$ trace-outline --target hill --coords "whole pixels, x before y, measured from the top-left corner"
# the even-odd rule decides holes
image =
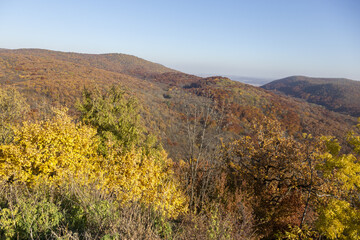
[[[128,239],[270,239],[303,236],[331,236],[327,229],[336,229],[340,234],[358,236],[358,191],[360,169],[359,162],[360,136],[347,134],[357,122],[355,117],[331,111],[319,105],[219,76],[203,78],[183,73],[131,56],[119,54],[95,55],[24,49],[20,50],[0,50],[0,189],[0,199],[2,210],[0,218],[0,235],[13,239],[49,239],[62,237],[76,239],[122,238]],[[326,144],[319,142],[318,135],[335,135],[339,140],[328,139]],[[334,209],[338,209],[340,214],[332,214]]]
[[[360,115],[360,82],[347,79],[337,78],[313,78],[301,76],[292,76],[263,85],[262,88],[269,90],[272,90],[283,93],[290,96],[303,99],[309,102],[324,106],[330,110],[359,117]]]
[[[206,128],[206,138],[210,143],[206,146],[214,148],[219,144],[220,138],[224,140],[248,133],[249,128],[255,119],[262,119],[266,116],[279,120],[289,133],[300,136],[302,132],[311,133],[315,135],[327,134],[341,137],[356,124],[356,118],[329,111],[322,107],[289,97],[279,95],[257,87],[234,81],[224,77],[217,77],[203,78],[179,72],[151,62],[132,56],[120,54],[90,54],[68,53],[36,49],[4,50],[0,51],[0,86],[12,86],[19,90],[26,98],[31,108],[31,118],[42,118],[49,111],[49,106],[68,106],[72,115],[78,114],[74,107],[76,102],[80,97],[84,87],[91,89],[97,87],[102,89],[115,85],[120,85],[137,98],[143,107],[142,114],[146,126],[150,132],[154,133],[160,137],[165,148],[173,159],[183,159],[189,157],[189,144],[198,147],[193,141],[199,141],[200,127]],[[193,140],[189,140],[189,123],[199,128],[193,131]],[[203,126],[205,114],[210,114],[208,119],[212,124]]]
[[[0,53],[5,54],[18,54],[24,56],[31,57],[50,58],[54,60],[70,62],[73,63],[110,71],[115,72],[127,74],[136,75],[136,74],[143,75],[144,73],[149,74],[171,72],[178,72],[162,65],[151,62],[131,55],[123,54],[112,53],[106,54],[82,54],[70,52],[64,52],[54,51],[39,49],[26,49],[12,50],[0,49]]]

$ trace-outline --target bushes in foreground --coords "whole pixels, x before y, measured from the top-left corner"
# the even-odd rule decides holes
[[[126,205],[119,204],[115,199],[103,194],[95,189],[90,187],[79,186],[76,182],[72,182],[66,185],[57,186],[56,188],[45,185],[37,185],[30,188],[23,184],[14,184],[4,183],[1,185],[0,212],[0,239],[156,239],[160,238],[162,231],[159,230],[159,225],[154,219],[162,219],[162,215],[148,207],[137,203],[133,203]]]
[[[57,110],[57,116],[52,120],[32,123],[15,130],[14,143],[0,146],[0,180],[8,182],[25,183],[30,187],[34,185],[41,184],[53,187],[60,186],[63,182],[74,181],[85,187],[91,184],[106,194],[114,195],[119,202],[126,204],[133,201],[151,205],[158,210],[171,217],[175,217],[186,210],[185,203],[186,199],[182,194],[173,176],[171,169],[171,162],[163,151],[159,150],[154,153],[147,154],[141,147],[137,149],[133,148],[126,151],[118,151],[113,147],[109,147],[108,156],[103,156],[97,152],[99,144],[95,129],[89,126],[73,123],[72,119],[61,110]]]
[[[6,239],[101,239],[153,239],[171,233],[170,221],[187,211],[186,199],[172,171],[172,162],[161,147],[157,147],[149,138],[141,142],[128,137],[126,146],[115,138],[108,138],[109,134],[84,123],[77,123],[65,113],[67,109],[54,109],[55,117],[46,121],[25,122],[22,126],[13,127],[13,141],[0,145],[0,183],[1,187],[0,236]],[[123,130],[125,121],[115,122],[120,127],[112,132],[116,136],[118,130]],[[128,122],[132,132],[141,132]]]

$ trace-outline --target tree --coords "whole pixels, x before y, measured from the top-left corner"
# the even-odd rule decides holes
[[[97,134],[101,140],[99,147],[99,152],[108,160],[101,162],[99,167],[103,169],[105,174],[103,176],[106,185],[124,201],[131,201],[140,199],[148,204],[152,204],[174,216],[186,211],[185,202],[188,200],[183,196],[178,183],[175,182],[172,167],[172,161],[167,158],[167,154],[154,136],[146,132],[141,123],[141,118],[139,112],[140,106],[135,98],[130,96],[120,86],[114,86],[102,93],[98,90],[90,91],[84,90],[82,101],[78,103],[78,108],[81,112],[80,118],[85,124],[89,124],[97,129]]]
[[[319,203],[318,211],[319,215],[317,222],[317,229],[324,235],[330,239],[360,239],[360,150],[360,137],[350,133],[348,139],[349,143],[353,146],[353,153],[345,154],[340,154],[341,147],[337,140],[331,137],[324,137],[323,139],[327,147],[327,151],[320,155],[322,162],[317,166],[322,177],[324,187],[318,199]]]
[[[91,91],[84,89],[82,98],[80,102],[78,102],[77,107],[81,114],[80,118],[85,124],[89,124],[97,129],[98,134],[101,139],[100,151],[104,154],[106,154],[106,144],[112,143],[122,147],[124,149],[130,149],[131,147],[138,146],[145,139],[144,130],[140,123],[139,105],[136,99],[127,95],[125,91],[120,87],[114,86],[103,93],[98,89]]]
[[[319,150],[314,142],[310,144],[309,139],[306,144],[296,140],[285,132],[277,121],[265,117],[261,122],[256,122],[253,126],[251,135],[241,137],[237,140],[223,147],[225,167],[227,175],[227,188],[234,192],[239,190],[244,191],[252,197],[252,207],[254,210],[255,218],[258,228],[265,238],[272,237],[278,232],[285,231],[290,226],[301,226],[307,217],[307,212],[311,210],[309,207],[309,202],[313,191],[318,188],[318,182],[315,173],[316,154]]]
[[[121,151],[121,147],[117,148],[110,146],[105,157],[98,153],[100,141],[95,128],[81,123],[75,123],[66,113],[66,109],[55,110],[56,116],[51,120],[34,122],[15,129],[14,142],[4,145],[0,145],[0,178],[2,182],[14,183],[25,183],[30,187],[40,184],[46,184],[55,187],[74,182],[81,186],[95,186],[105,194],[114,195],[121,204],[125,205],[133,202],[137,202],[153,208],[170,217],[175,217],[186,211],[186,198],[181,191],[172,171],[172,161],[168,159],[164,150],[143,148],[133,146],[126,151]]]
[[[219,155],[219,150],[221,143],[221,139],[224,135],[223,130],[226,125],[225,119],[226,113],[225,104],[216,102],[213,98],[212,92],[203,93],[204,97],[198,98],[187,96],[186,100],[177,104],[181,108],[183,123],[178,132],[182,131],[185,136],[184,142],[184,160],[181,165],[181,175],[187,192],[190,198],[190,208],[195,212],[199,210],[214,197],[215,189],[214,183],[217,179],[220,168]]]
[[[341,147],[337,140],[332,137],[323,137],[318,140],[304,133],[305,140],[301,141],[295,139],[282,130],[278,122],[265,118],[262,123],[254,125],[252,135],[242,137],[229,145],[224,145],[224,160],[227,164],[227,187],[234,192],[239,189],[247,192],[250,196],[259,232],[266,238],[272,238],[276,235],[290,239],[305,239],[320,236],[324,236],[330,239],[359,239],[360,233],[360,165],[359,161],[360,137],[351,132],[348,137],[348,141],[353,147],[353,153],[340,154]]]
[[[54,110],[57,116],[50,121],[42,121],[31,123],[24,123],[24,125],[15,129],[15,135],[13,143],[0,146],[0,175],[3,180],[13,182],[25,182],[31,185],[37,184],[42,182],[56,185],[74,178],[79,180],[83,178],[91,177],[95,177],[93,173],[94,163],[97,158],[97,151],[98,141],[95,137],[97,131],[92,128],[84,125],[77,125],[73,123],[71,118],[65,114],[66,109]]]

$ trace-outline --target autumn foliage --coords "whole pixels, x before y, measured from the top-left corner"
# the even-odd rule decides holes
[[[129,56],[113,54],[97,55],[72,54],[39,50],[0,50],[0,211],[0,239],[360,239],[360,207],[360,139],[356,127],[350,128],[356,122],[355,118],[332,112],[320,107],[221,77],[201,78],[185,74]]]
[[[146,204],[152,204],[160,210],[174,217],[186,210],[184,204],[186,199],[177,188],[171,172],[171,161],[167,159],[166,153],[162,151],[156,154],[148,155],[141,150],[132,149],[125,153],[112,151],[107,158],[99,155],[97,151],[100,142],[96,135],[96,129],[85,125],[73,123],[71,118],[67,116],[63,110],[56,110],[56,117],[50,121],[38,122],[31,124],[26,123],[19,129],[15,130],[15,138],[12,144],[0,146],[1,160],[0,165],[2,181],[21,183],[26,183],[31,186],[41,183],[57,186],[64,182],[75,181],[81,185],[89,184],[94,185],[108,193],[115,193],[118,199],[125,204],[131,201],[139,201]]]
[[[360,165],[359,160],[359,137],[351,133],[348,140],[354,146],[354,153],[340,154],[341,148],[337,140],[331,137],[324,137],[315,140],[311,135],[304,134],[302,141],[296,140],[281,129],[280,124],[274,120],[264,119],[261,124],[255,124],[253,134],[239,139],[223,148],[225,160],[227,164],[225,170],[228,176],[226,186],[233,192],[239,190],[244,191],[251,196],[251,203],[254,213],[257,227],[264,239],[270,239],[275,236],[293,239],[314,238],[325,236],[330,239],[358,239],[360,235],[359,208]]]
[[[82,125],[76,126],[72,121],[72,119],[65,114],[64,110],[56,110],[56,117],[51,121],[43,121],[32,123],[25,123],[22,127],[15,129],[15,134],[14,141],[9,144],[0,146],[1,160],[1,177],[3,181],[18,182],[23,182],[32,185],[40,183],[58,184],[63,181],[68,181],[72,178],[78,179],[95,178],[97,177],[90,172],[95,168],[94,164],[97,160],[97,141],[95,137],[96,131],[90,127]]]

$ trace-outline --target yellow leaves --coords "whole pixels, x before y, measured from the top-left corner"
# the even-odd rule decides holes
[[[144,148],[137,148],[133,147],[127,151],[117,151],[111,147],[107,156],[100,155],[97,150],[100,142],[96,135],[97,131],[89,126],[73,123],[72,119],[66,115],[66,109],[55,110],[56,116],[53,120],[33,123],[24,123],[23,127],[15,130],[15,138],[12,144],[0,145],[0,180],[7,181],[27,182],[30,187],[39,184],[48,184],[56,186],[71,181],[76,181],[82,185],[95,184],[106,193],[115,193],[119,201],[124,204],[136,201],[152,206],[171,217],[175,217],[186,211],[186,198],[179,189],[179,185],[175,180],[171,169],[172,161],[168,159],[164,150],[148,151]]]
[[[57,111],[57,116],[51,121],[32,123],[24,123],[23,127],[15,130],[14,144],[0,146],[1,155],[0,172],[0,177],[4,180],[12,176],[15,181],[27,182],[32,185],[40,181],[52,182],[56,184],[72,175],[79,176],[85,172],[92,160],[96,155],[97,144],[94,138],[96,131],[86,126],[76,125],[71,122],[71,118],[65,115],[65,109]]]
[[[104,178],[105,187],[110,189],[117,194],[119,200],[123,203],[134,201],[139,201],[149,205],[151,204],[157,209],[166,213],[171,217],[175,217],[179,214],[187,210],[185,206],[186,199],[182,192],[178,190],[179,186],[175,181],[171,168],[172,162],[167,157],[165,151],[161,151],[156,157],[144,154],[143,149],[133,149],[121,155],[117,155],[113,151],[107,161],[102,162],[99,167],[107,173]]]
[[[332,199],[327,202],[326,206],[320,209],[320,214],[319,218],[317,222],[317,228],[327,237],[331,239],[359,239],[358,237],[360,233],[360,227],[359,223],[355,223],[359,221],[360,211],[352,208],[348,202],[336,199]]]
[[[354,132],[350,132],[348,135],[347,139],[350,144],[354,147],[354,152],[360,155],[360,136],[355,135]],[[360,131],[360,117],[359,119],[359,125],[358,123],[357,128],[359,128]]]
[[[188,167],[189,164],[183,160],[181,160],[183,159],[179,160],[179,167],[181,168]]]
[[[329,153],[335,156],[336,155],[338,155],[341,149],[341,147],[338,141],[338,140],[331,136],[322,136],[321,139],[324,142]]]
[[[313,139],[313,138],[312,134],[302,133],[302,137],[305,139]]]
[[[323,137],[322,139],[327,147],[327,151],[319,156],[322,161],[318,166],[318,170],[319,170],[323,180],[328,185],[323,190],[329,198],[320,199],[321,202],[319,210],[318,228],[324,235],[330,239],[359,239],[360,233],[360,211],[358,206],[359,202],[360,172],[360,164],[358,160],[358,157],[353,154],[340,154],[340,146],[337,140],[330,137]],[[355,153],[359,153],[357,150],[358,145],[356,136],[351,132],[348,137],[349,143],[353,145]]]
[[[341,189],[348,191],[360,186],[360,164],[357,159],[353,154],[347,154],[339,155],[340,147],[338,141],[330,137],[323,137],[322,139],[324,140],[328,151],[318,156],[323,159],[322,163],[318,165],[318,169],[322,171],[325,178],[331,179],[335,179],[340,182]]]

